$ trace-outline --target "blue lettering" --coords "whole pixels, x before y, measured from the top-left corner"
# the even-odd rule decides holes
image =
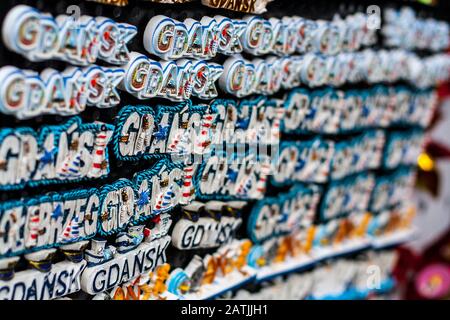
[[[25,300],[26,289],[26,285],[24,283],[20,282],[15,284],[14,287],[11,299],[14,300]],[[16,297],[16,290],[20,287],[22,291],[22,297]]]

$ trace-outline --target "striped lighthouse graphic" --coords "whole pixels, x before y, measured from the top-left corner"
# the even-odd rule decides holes
[[[95,178],[106,174],[107,163],[106,158],[106,147],[109,139],[106,131],[100,131],[96,136],[94,143],[93,158],[92,167],[87,176]]]
[[[68,242],[79,237],[79,221],[78,216],[75,216],[75,217],[71,219],[69,223],[64,230],[59,240],[60,241],[64,242]]]
[[[192,182],[194,170],[194,165],[186,165],[183,170],[184,174],[183,185],[181,189],[182,197],[180,200],[180,204],[185,205],[189,204],[192,198],[194,191]]]
[[[28,247],[35,246],[37,243],[37,239],[39,235],[40,213],[39,209],[35,209],[30,216],[29,225],[28,224],[29,233],[29,237],[27,238],[26,245]]]

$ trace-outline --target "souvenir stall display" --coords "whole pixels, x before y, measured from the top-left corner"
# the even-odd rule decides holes
[[[13,300],[75,299],[80,300],[323,299],[367,299],[389,295],[396,288],[395,268],[398,257],[395,247],[413,238],[417,228],[412,223],[417,210],[413,198],[418,159],[423,158],[428,130],[440,102],[436,87],[450,79],[450,26],[430,7],[410,6],[398,1],[384,1],[378,12],[367,11],[366,1],[356,1],[210,0],[142,0],[8,1],[1,2],[0,79],[0,299]]]

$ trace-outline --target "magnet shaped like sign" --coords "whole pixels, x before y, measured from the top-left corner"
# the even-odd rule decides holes
[[[220,8],[248,13],[256,13],[258,14],[266,12],[266,5],[274,0],[202,0],[202,4],[214,8]]]
[[[247,231],[251,240],[258,243],[271,239],[294,233],[302,228],[311,226],[314,220],[319,203],[321,188],[315,186],[306,188],[302,186],[294,186],[286,193],[282,194],[278,197],[268,197],[257,202],[253,207],[251,211],[247,226]]]
[[[73,263],[68,261],[64,261],[55,264],[50,272],[45,273],[32,269],[20,272],[12,280],[6,281],[0,280],[0,299],[5,300],[46,300],[58,298],[79,291],[81,287],[81,275],[86,266],[86,262]]]
[[[23,253],[29,253],[53,247],[61,247],[63,251],[69,250],[74,254],[69,257],[75,259],[75,251],[82,251],[83,243],[78,242],[94,237],[98,230],[97,225],[98,219],[99,197],[96,189],[70,191],[56,194],[25,199],[21,201],[10,201],[0,204],[0,232],[2,236],[0,242],[0,259],[12,256],[17,256]]]
[[[330,171],[330,165],[334,152],[334,142],[320,139],[305,141],[293,143],[285,141],[281,143],[279,157],[274,169],[274,173],[271,177],[271,183],[278,186],[291,184],[295,182],[308,182],[323,183],[327,181]]]

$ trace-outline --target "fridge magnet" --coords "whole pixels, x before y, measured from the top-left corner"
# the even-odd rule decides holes
[[[236,240],[230,243],[221,247],[215,252],[202,257],[195,255],[185,269],[179,268],[173,270],[168,280],[168,291],[179,296],[181,300],[202,300],[211,299],[219,296],[235,288],[250,282],[255,278],[255,270],[246,264],[246,259],[253,244],[247,239]]]
[[[3,22],[2,30],[3,41],[7,48],[25,57],[31,61],[61,60],[74,65],[88,66],[94,63],[98,59],[112,65],[124,65],[129,59],[129,52],[126,44],[131,41],[137,33],[137,27],[126,23],[118,23],[109,18],[82,16],[77,20],[73,16],[63,15],[53,18],[49,13],[41,13],[37,9],[24,5],[18,5],[9,11]]]
[[[26,127],[18,128],[14,130],[5,128],[0,131],[1,161],[5,163],[2,169],[4,173],[0,183],[0,189],[18,189],[26,185],[33,187],[44,184],[72,182],[100,178],[109,174],[109,164],[107,146],[113,133],[113,126],[98,122],[83,124],[80,118],[74,117],[62,125],[42,126],[38,132]]]

